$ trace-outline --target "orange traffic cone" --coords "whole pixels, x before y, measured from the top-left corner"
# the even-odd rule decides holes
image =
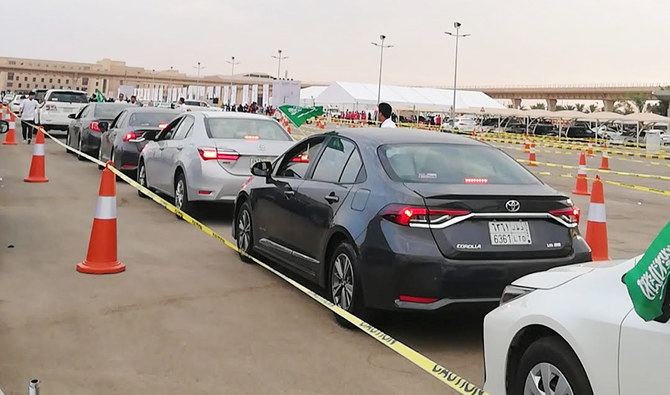
[[[607,149],[607,144],[605,143],[603,148],[602,155],[600,170],[610,170],[609,165],[609,155]]]
[[[125,270],[125,265],[117,259],[117,237],[116,214],[116,177],[112,171],[106,166],[102,173],[102,176],[92,229],[90,237],[89,246],[86,260],[77,265],[77,271],[90,274],[111,274],[121,272]],[[113,162],[107,162],[108,165]]]
[[[529,153],[530,151],[530,144],[528,139],[526,136],[524,146],[524,151],[525,153]]]
[[[592,248],[592,260],[599,261],[610,260],[608,249],[608,242],[606,220],[606,210],[604,200],[603,185],[598,174],[592,186],[592,194],[589,207],[586,235],[587,244]]]
[[[536,161],[535,144],[531,142],[529,156],[529,161],[528,166],[537,166]]]
[[[15,118],[13,114],[10,114],[10,118],[8,124],[9,124],[9,128],[7,132],[7,134],[3,143],[3,145],[17,145],[15,133]]]
[[[591,139],[589,139],[588,146],[587,144],[588,149],[587,153],[588,157],[593,157],[593,144]]]
[[[291,129],[290,125],[287,125],[287,131],[290,135],[291,133]]]
[[[41,128],[39,128],[37,134],[33,150],[33,155],[30,169],[28,177],[24,178],[24,182],[39,183],[43,183],[48,182],[48,178],[45,175],[45,159],[44,136]]]
[[[587,174],[585,169],[586,165],[586,160],[585,153],[582,151],[580,155],[579,164],[578,174],[577,176],[576,187],[573,193],[579,195],[590,195],[588,188]]]

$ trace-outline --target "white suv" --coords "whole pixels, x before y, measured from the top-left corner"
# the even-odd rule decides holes
[[[44,102],[38,110],[37,120],[39,120],[39,124],[47,130],[61,130],[66,131],[72,120],[68,117],[71,114],[78,113],[82,108],[88,104],[88,97],[86,93],[82,91],[68,90],[60,90],[54,89],[46,92]]]

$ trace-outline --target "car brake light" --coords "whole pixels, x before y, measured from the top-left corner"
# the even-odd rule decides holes
[[[464,181],[465,184],[488,184],[488,181],[490,181],[486,178],[465,178]]]
[[[416,303],[421,303],[426,304],[436,302],[438,299],[435,298],[421,297],[402,295],[400,295],[399,298],[400,301]]]
[[[165,126],[166,128],[168,124],[166,123],[160,123],[158,126],[161,130],[165,128]]]
[[[580,220],[581,212],[579,208],[575,207],[568,207],[570,208],[559,209],[550,211],[550,214],[555,216],[560,217],[569,222],[572,223],[578,224]]]
[[[258,140],[261,138],[257,135],[245,135],[245,140]]]
[[[234,151],[225,151],[217,148],[201,147],[203,148],[198,148],[198,152],[203,160],[211,160],[234,161],[238,161],[240,154]]]
[[[408,226],[411,222],[426,223],[447,217],[446,220],[456,217],[466,215],[471,212],[464,210],[434,209],[428,209],[424,207],[413,207],[398,205],[390,205],[383,209],[380,214],[384,218],[399,225]]]
[[[136,133],[134,132],[130,132],[125,135],[123,140],[124,142],[128,142],[137,138],[138,137]]]
[[[305,153],[301,155],[293,158],[291,161],[293,162],[304,163],[309,163],[309,154],[307,153]]]
[[[100,132],[99,123],[98,121],[91,121],[89,125],[89,129],[93,131]]]

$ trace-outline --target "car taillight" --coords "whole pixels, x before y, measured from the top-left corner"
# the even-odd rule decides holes
[[[465,184],[488,184],[488,179],[486,178],[465,178],[464,181]]]
[[[245,140],[258,140],[261,138],[257,135],[245,135]]]
[[[198,152],[203,160],[211,160],[234,161],[238,161],[240,154],[234,151],[224,150],[219,149],[215,148],[203,147],[202,148],[198,148]]]
[[[409,226],[410,223],[426,223],[433,222],[439,219],[444,220],[448,220],[452,218],[469,214],[470,212],[466,210],[432,209],[434,208],[428,209],[424,207],[416,207],[397,205],[390,205],[383,209],[380,214],[384,218],[392,222],[405,226]]]
[[[568,222],[578,224],[580,219],[581,212],[579,208],[575,207],[568,207],[570,208],[559,209],[550,211],[550,214],[562,218]]]
[[[160,123],[158,126],[161,130],[165,128],[165,126],[166,128],[168,124],[166,123]]]
[[[98,121],[91,121],[89,125],[89,129],[93,131],[100,132],[99,123]]]
[[[291,160],[292,162],[305,163],[309,163],[309,155],[306,153],[296,157],[295,157]]]
[[[137,138],[139,136],[134,132],[130,132],[126,134],[123,139],[124,142],[128,142]]]

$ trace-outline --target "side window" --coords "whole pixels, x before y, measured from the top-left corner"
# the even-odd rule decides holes
[[[357,150],[354,150],[351,154],[347,163],[344,169],[340,178],[339,182],[343,184],[351,184],[359,182],[358,177],[362,167],[362,160]]]
[[[110,126],[110,129],[118,127],[120,123],[120,120],[123,114],[125,114],[125,112],[121,112],[121,113],[116,116],[116,117],[112,122]]]
[[[350,141],[337,137],[332,137],[327,140],[326,146],[316,166],[312,179],[318,181],[322,181],[335,183],[339,182],[347,163],[352,155],[356,150],[355,145]]]
[[[304,179],[310,166],[310,160],[316,157],[324,142],[325,138],[320,136],[320,137],[310,139],[300,144],[285,155],[276,171],[275,176],[281,178],[297,178]]]
[[[172,137],[172,140],[181,140],[185,138],[188,133],[192,128],[194,124],[194,120],[193,117],[187,116],[189,117],[185,117],[183,122],[179,125]]]
[[[171,139],[173,134],[177,128],[180,122],[182,121],[183,117],[180,117],[175,119],[165,128],[163,130],[158,136],[157,140],[167,140]]]
[[[78,119],[84,118],[88,115],[88,111],[91,106],[89,105],[86,106],[80,110],[76,117]]]

